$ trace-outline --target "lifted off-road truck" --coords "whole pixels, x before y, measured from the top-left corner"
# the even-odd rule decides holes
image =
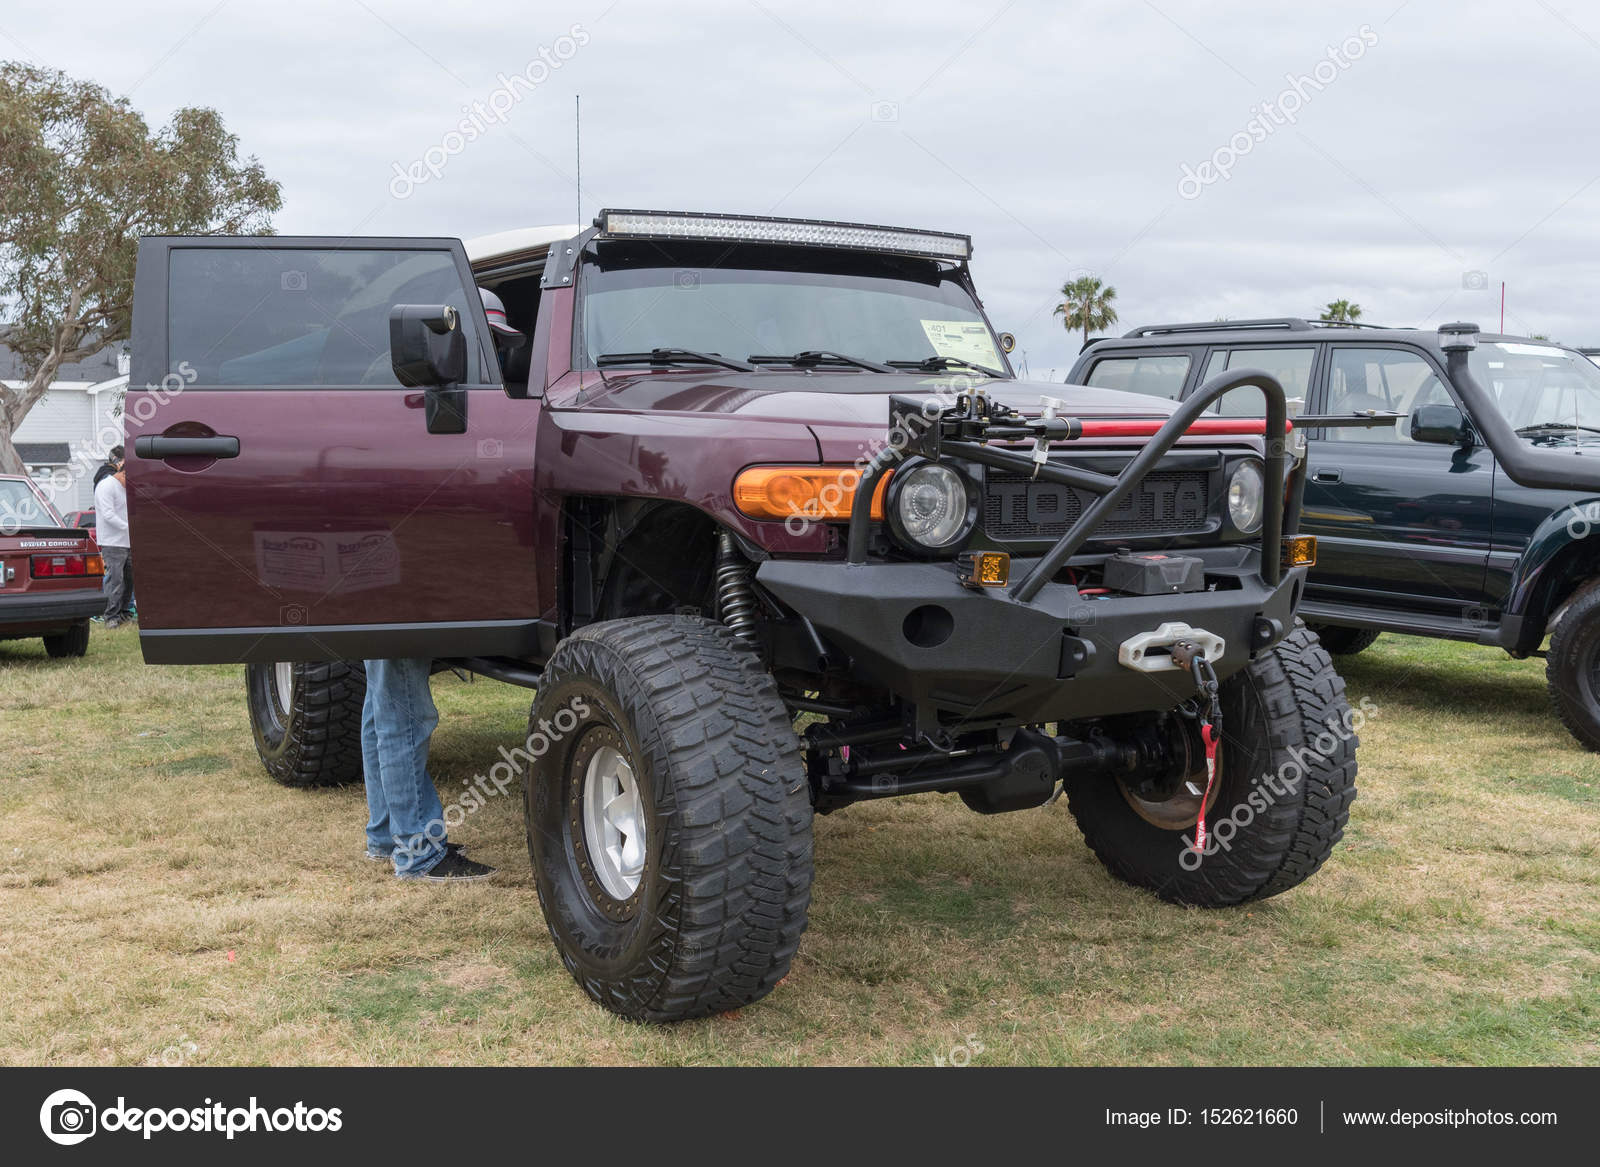
[[[807,920],[814,815],[887,795],[952,792],[980,814],[1041,807],[1062,791],[1091,848],[1115,875],[1177,903],[1223,907],[1281,893],[1314,873],[1340,838],[1356,788],[1352,715],[1329,657],[1295,615],[1315,543],[1295,531],[1303,467],[1277,380],[1246,368],[1215,376],[1181,405],[1113,391],[1018,382],[972,285],[966,236],[803,220],[606,210],[592,227],[513,232],[465,247],[454,239],[147,238],[138,257],[129,443],[132,528],[140,559],[141,645],[149,663],[243,662],[258,748],[272,777],[295,786],[357,780],[364,658],[416,656],[536,689],[522,773],[528,844],[549,929],[569,969],[594,1000],[632,1019],[673,1020],[720,1012],[760,999],[787,973]],[[528,345],[497,350],[474,284],[496,291]],[[1206,406],[1240,386],[1260,391],[1264,417],[1207,417]]]

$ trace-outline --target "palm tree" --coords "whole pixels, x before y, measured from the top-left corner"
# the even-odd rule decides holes
[[[1339,299],[1327,304],[1320,319],[1324,321],[1353,323],[1360,319],[1362,311],[1360,305],[1344,299]]]
[[[1101,330],[1117,323],[1118,315],[1112,303],[1116,296],[1116,288],[1102,284],[1100,279],[1092,275],[1086,275],[1065,283],[1060,292],[1063,301],[1054,308],[1054,314],[1063,318],[1064,327],[1070,330],[1081,329],[1086,344],[1091,330]]]

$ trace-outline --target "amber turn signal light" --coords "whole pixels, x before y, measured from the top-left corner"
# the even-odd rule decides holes
[[[735,504],[741,513],[756,519],[836,522],[849,520],[856,490],[863,472],[854,467],[824,466],[757,466],[741,471],[734,480],[733,495]],[[872,503],[871,517],[876,521],[884,518],[884,498],[891,471],[879,481]]]
[[[1285,568],[1314,566],[1317,558],[1317,540],[1315,536],[1305,535],[1297,535],[1283,540],[1282,553],[1282,564]]]
[[[1010,554],[1002,552],[963,552],[957,559],[959,583],[972,588],[1006,586],[1009,579]]]

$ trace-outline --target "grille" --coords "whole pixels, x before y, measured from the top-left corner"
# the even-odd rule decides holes
[[[1153,470],[1090,537],[1095,539],[1192,533],[1206,528],[1210,515],[1210,475],[1204,470]],[[991,537],[1000,540],[1059,539],[1097,497],[1090,492],[1052,483],[1032,481],[1023,475],[991,470],[988,475],[984,506],[984,528]]]

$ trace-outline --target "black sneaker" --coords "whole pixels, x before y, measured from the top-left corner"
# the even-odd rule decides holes
[[[398,879],[448,883],[475,881],[486,879],[495,873],[495,868],[467,859],[458,852],[447,851],[444,857],[429,870],[419,875],[407,874],[397,874]]]
[[[374,861],[392,862],[393,852],[380,852],[373,850],[369,846],[364,853],[366,859]],[[445,844],[446,851],[460,854],[464,854],[467,848],[465,844],[448,841]]]

